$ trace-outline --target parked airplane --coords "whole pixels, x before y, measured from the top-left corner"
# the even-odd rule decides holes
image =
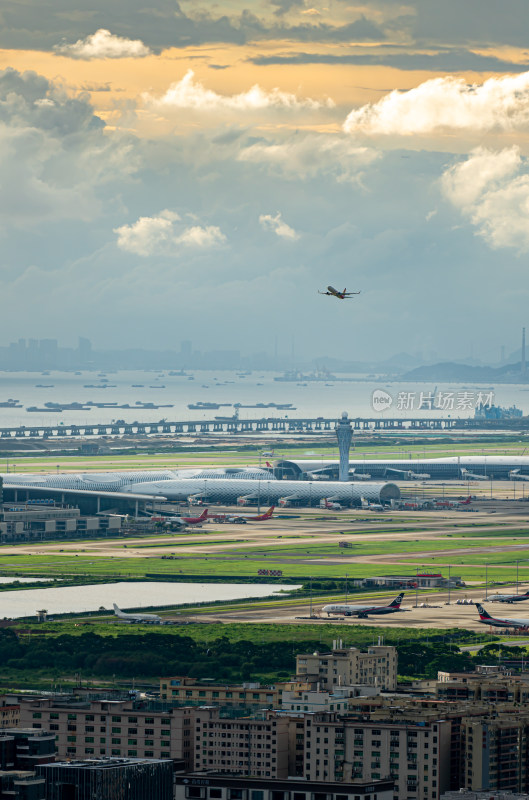
[[[339,503],[330,501],[326,498],[320,500],[320,508],[330,510],[341,510],[343,506]]]
[[[460,501],[456,500],[442,500],[436,499],[433,501],[434,505],[434,508],[456,508],[460,506],[469,505],[472,499],[469,495],[465,500]]]
[[[221,522],[242,523],[254,521],[264,521],[272,518],[276,506],[271,506],[268,511],[262,514],[254,516],[241,515],[219,514],[214,513],[209,515],[210,519],[215,522]]]
[[[150,520],[164,522],[169,526],[185,527],[199,525],[204,522],[205,522],[208,517],[208,509],[204,509],[201,515],[197,517],[193,517],[171,516],[165,517],[161,516],[153,517]]]
[[[322,292],[318,290],[318,294],[333,296],[339,299],[348,299],[354,295],[358,295],[362,292],[347,292],[345,288],[342,292],[338,291],[333,287],[329,285],[327,288],[327,291]]]
[[[339,614],[345,616],[355,616],[364,619],[371,615],[376,615],[392,613],[400,611],[400,606],[405,593],[401,593],[390,603],[386,606],[353,605],[347,604],[333,604],[324,606],[321,610],[329,616],[332,614]]]
[[[510,628],[525,629],[529,629],[529,619],[518,618],[514,619],[506,619],[494,618],[485,610],[481,604],[476,604],[477,609],[480,617],[480,622],[495,627]]]
[[[525,594],[511,595],[498,594],[487,597],[487,600],[491,602],[513,603],[523,601],[529,601],[529,590],[524,593]]]
[[[115,603],[113,605],[114,612],[117,617],[131,623],[142,623],[157,624],[162,622],[161,617],[155,614],[129,613],[121,611]]]

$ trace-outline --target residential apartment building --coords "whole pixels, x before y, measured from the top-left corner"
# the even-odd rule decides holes
[[[291,723],[288,717],[283,717],[272,712],[241,717],[221,717],[217,708],[196,708],[195,717],[195,770],[247,775],[264,778],[285,779],[289,776],[289,728]]]
[[[0,700],[0,729],[5,728],[13,728],[18,726],[20,719],[20,708],[18,704],[13,704]]]
[[[513,708],[511,713],[502,713],[482,719],[466,718],[462,719],[462,737],[464,766],[463,787],[473,791],[525,792],[529,794],[529,714]]]
[[[351,699],[360,696],[376,696],[380,693],[376,687],[360,686],[335,687],[332,691],[321,690],[319,686],[296,684],[294,688],[282,691],[281,710],[291,712],[319,712],[324,711],[345,713],[349,710]]]
[[[321,688],[325,690],[331,690],[336,686],[349,686],[357,684],[363,684],[385,690],[394,691],[397,686],[397,648],[390,646],[379,645],[369,647],[366,653],[354,647],[347,648],[337,647],[329,652],[298,655],[296,659],[296,676],[298,680],[306,680],[314,683],[319,682]]]
[[[268,686],[263,686],[256,682],[251,682],[235,685],[201,681],[187,677],[173,677],[171,678],[162,678],[160,682],[160,696],[162,701],[182,703],[191,705],[238,706],[255,706],[269,708],[277,708],[281,706],[281,691],[289,684],[285,683]]]
[[[94,701],[47,697],[20,697],[20,714],[21,724],[28,727],[47,730],[54,735],[59,758],[83,759],[103,756],[110,757],[173,759],[183,760],[187,769],[193,768],[193,758],[194,710],[190,708],[172,708],[161,710],[151,708],[145,703],[136,703],[131,701],[99,700]]]

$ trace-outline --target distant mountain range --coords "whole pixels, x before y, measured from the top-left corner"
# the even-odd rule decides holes
[[[521,362],[503,365],[499,367],[475,366],[452,362],[443,362],[436,364],[418,367],[400,375],[401,379],[408,381],[470,382],[474,383],[485,381],[495,383],[529,383],[529,369],[523,376],[521,372]]]

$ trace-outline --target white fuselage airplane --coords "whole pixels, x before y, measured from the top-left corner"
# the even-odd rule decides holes
[[[529,591],[527,591],[523,594],[515,595],[508,595],[498,594],[487,597],[487,601],[491,602],[514,603],[524,601],[529,601]]]
[[[342,292],[329,285],[327,288],[327,291],[322,292],[318,290],[318,294],[333,296],[339,299],[349,299],[351,296],[360,294],[360,292],[347,292],[345,288]]]
[[[400,611],[400,606],[405,593],[401,593],[398,597],[393,600],[389,605],[385,606],[360,605],[340,604],[334,604],[323,606],[322,611],[328,615],[335,614],[346,616],[356,616],[360,618],[366,618],[371,615],[378,615],[392,613]]]
[[[161,617],[155,614],[129,613],[121,611],[115,603],[113,605],[114,612],[117,617],[131,623],[161,623],[162,621]]]
[[[525,629],[529,629],[529,619],[520,618],[502,619],[493,617],[485,610],[481,604],[476,604],[480,619],[480,622],[495,627],[510,628]]]

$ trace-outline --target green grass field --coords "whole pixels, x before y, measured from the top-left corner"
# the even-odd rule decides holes
[[[316,441],[296,446],[282,442],[275,445],[274,457],[263,457],[261,453],[269,447],[216,447],[190,451],[183,448],[175,452],[108,454],[89,456],[76,454],[43,456],[27,455],[20,453],[0,458],[0,470],[7,472],[56,472],[58,467],[60,472],[73,471],[94,471],[140,469],[155,469],[216,466],[220,464],[255,465],[275,458],[319,460],[339,459],[337,447],[331,442]],[[527,447],[529,437],[517,436],[486,437],[478,435],[461,437],[457,440],[451,439],[459,435],[454,431],[448,441],[446,435],[429,434],[425,442],[424,435],[400,435],[379,437],[369,442],[358,442],[351,452],[351,460],[365,457],[366,461],[393,458],[401,458],[407,460],[454,455],[494,455],[521,454]]]
[[[115,578],[139,578],[147,576],[161,578],[173,575],[179,577],[208,575],[220,578],[233,579],[237,577],[257,577],[257,571],[264,563],[267,569],[281,569],[285,578],[343,578],[347,575],[351,578],[371,577],[390,572],[413,575],[418,567],[420,571],[439,571],[442,565],[450,564],[458,567],[457,573],[466,581],[482,582],[485,578],[485,564],[494,565],[489,571],[489,580],[514,581],[516,576],[515,558],[510,559],[503,553],[482,555],[452,556],[448,559],[439,558],[437,564],[435,559],[406,558],[392,565],[355,563],[344,559],[344,563],[328,564],[310,564],[284,563],[272,557],[266,557],[261,563],[244,558],[180,557],[175,560],[163,560],[157,557],[140,558],[68,556],[58,555],[30,555],[0,556],[0,572],[5,575],[32,576],[87,576]],[[522,581],[529,580],[529,550],[516,553],[516,559],[528,558],[527,563],[519,563],[519,576]]]

